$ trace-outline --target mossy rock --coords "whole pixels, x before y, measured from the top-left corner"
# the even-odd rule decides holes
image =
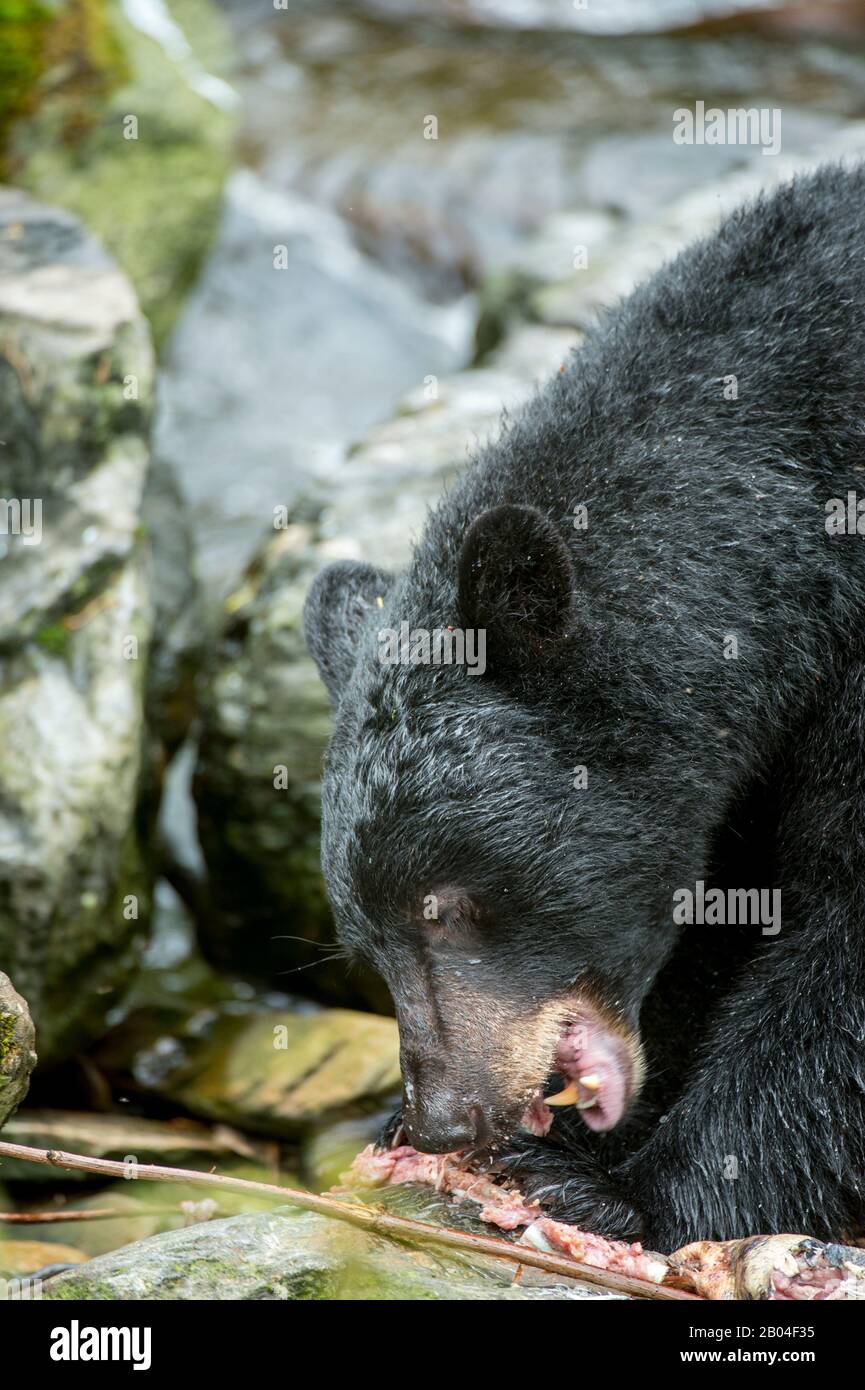
[[[299,1138],[312,1128],[362,1115],[390,1113],[396,1106],[400,1085],[398,1029],[393,1019],[342,1009],[264,1010],[229,1004],[199,1009],[141,1009],[130,1015],[103,1043],[96,1054],[97,1065],[124,1090],[159,1096],[204,1119],[229,1123],[247,1132],[287,1139]]]
[[[147,438],[153,365],[149,333],[127,279],[71,214],[41,205],[18,190],[0,188],[0,404],[6,444],[0,452],[0,491],[5,498],[38,500],[27,527],[13,528],[0,549],[0,822],[4,847],[0,876],[0,963],[30,1005],[42,1062],[59,1057],[104,1029],[106,1015],[135,965],[148,916],[150,874],[136,818],[142,763],[147,656],[152,623],[152,586],[147,553],[139,531],[148,460]]]
[[[52,1278],[44,1287],[44,1300],[321,1301],[510,1301],[565,1300],[598,1296],[575,1280],[533,1276],[530,1270],[515,1284],[513,1264],[484,1256],[465,1258],[435,1246],[412,1247],[370,1234],[334,1219],[286,1208],[214,1221],[151,1237]]]
[[[44,68],[44,51],[52,13],[48,5],[34,3],[30,0],[0,0],[0,158],[5,155],[10,129],[14,122],[34,108],[39,82]]]
[[[118,0],[0,0],[0,175],[76,213],[98,233],[132,279],[158,343],[165,338],[210,241],[229,164],[233,127],[234,93],[219,74],[227,65],[230,46],[219,12],[206,0],[170,0],[171,19],[179,30],[175,57],[129,21]],[[182,56],[184,38],[190,53]]]
[[[34,1046],[34,1028],[26,1003],[15,990],[7,976],[0,971],[0,1126],[23,1099],[28,1087],[30,1074],[36,1061]]]

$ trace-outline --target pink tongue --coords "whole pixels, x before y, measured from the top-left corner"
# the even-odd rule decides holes
[[[553,1069],[564,1077],[566,1083],[575,1082],[581,1104],[579,1110],[582,1119],[591,1130],[599,1132],[613,1128],[622,1118],[628,1098],[628,1083],[632,1068],[629,1052],[621,1038],[596,1019],[572,1024],[562,1036],[556,1048]],[[545,1136],[553,1122],[553,1111],[539,1094],[530,1103],[522,1117],[522,1125],[536,1136]],[[580,1078],[588,1078],[592,1084],[586,1086]]]
[[[626,1073],[627,1053],[624,1044],[616,1035],[595,1023],[575,1024],[562,1038],[556,1050],[555,1065],[568,1081],[576,1081],[581,1097],[587,1101],[596,1096],[596,1105],[580,1109],[581,1118],[592,1131],[605,1131],[615,1126],[623,1116],[627,1095]],[[601,1084],[592,1091],[580,1085],[580,1077],[593,1077]]]

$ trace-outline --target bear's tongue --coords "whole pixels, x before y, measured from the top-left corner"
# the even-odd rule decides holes
[[[576,1105],[586,1125],[594,1131],[603,1131],[614,1127],[622,1117],[628,1098],[631,1064],[627,1047],[623,1040],[599,1022],[583,1020],[568,1027],[560,1039],[555,1052],[553,1070],[563,1076],[566,1086],[556,1094],[534,1100],[526,1112],[524,1122],[535,1133],[546,1133],[553,1121],[548,1107]]]

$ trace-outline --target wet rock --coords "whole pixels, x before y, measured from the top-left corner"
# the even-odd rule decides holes
[[[568,97],[580,104],[579,82],[592,83],[585,64],[568,55],[580,78],[569,82],[567,61],[557,61],[554,52],[528,55],[504,44],[490,45],[488,36],[453,38],[440,28],[426,28],[421,44],[416,29],[373,24],[356,13],[325,14],[298,6],[287,24],[284,15],[237,15],[242,60],[237,78],[245,103],[245,144],[251,160],[273,187],[291,190],[318,205],[338,211],[352,228],[358,245],[394,273],[416,285],[432,303],[447,303],[502,264],[511,248],[575,191],[581,156],[578,140],[570,138],[562,84],[569,85]],[[277,101],[291,123],[292,141],[282,138],[270,115]],[[431,117],[440,122],[440,132],[424,128]],[[514,91],[519,90],[519,117],[514,115]]]
[[[290,1139],[323,1122],[394,1107],[400,1079],[397,1029],[394,1020],[348,1010],[265,1011],[259,1002],[242,1011],[228,1006],[174,1013],[146,1010],[132,1016],[97,1052],[98,1063],[124,1087],[166,1098],[195,1115],[225,1122],[262,1134]]]
[[[12,190],[0,190],[0,412],[4,421],[0,449],[0,740],[0,961],[28,1002],[37,1031],[41,1061],[62,1054],[99,1026],[134,961],[147,913],[148,883],[134,821],[141,766],[143,693],[152,615],[145,553],[138,530],[148,458],[146,438],[152,371],[149,337],[128,281],[75,219]]]
[[[764,157],[759,146],[732,143],[724,145],[675,145],[672,140],[672,119],[667,128],[657,131],[610,135],[595,142],[583,165],[586,195],[590,205],[613,210],[637,222],[661,216],[672,204],[710,183],[715,184],[726,176],[755,165],[754,173],[761,182],[767,174],[766,165],[774,163],[778,156]],[[837,118],[813,112],[796,110],[785,104],[779,130],[783,150],[797,150],[827,137],[838,123]]]
[[[159,1235],[90,1261],[85,1267],[56,1276],[46,1285],[43,1297],[49,1300],[105,1299],[142,1300],[360,1300],[373,1301],[436,1300],[535,1301],[539,1299],[571,1299],[597,1296],[587,1287],[566,1279],[535,1282],[531,1277],[514,1284],[514,1265],[484,1256],[467,1259],[433,1247],[411,1248],[317,1215],[286,1208],[262,1214],[238,1216]]]
[[[340,218],[277,189],[244,169],[228,185],[218,240],[166,353],[155,432],[156,451],[174,465],[194,514],[202,581],[220,600],[234,583],[279,507],[295,506],[298,495],[341,457],[347,444],[388,413],[405,390],[430,373],[450,372],[466,359],[472,332],[466,305],[437,310],[356,250]]]
[[[636,224],[625,223],[589,256],[587,267],[538,289],[530,299],[531,312],[541,321],[550,325],[588,327],[603,307],[624,296],[695,238],[712,232],[720,220],[747,199],[772,186],[821,163],[844,158],[860,158],[865,150],[865,124],[855,123],[770,159],[751,158],[744,166],[677,199],[662,214]]]
[[[17,110],[9,113],[5,163],[6,176],[44,200],[58,202],[82,218],[100,236],[131,277],[159,342],[165,338],[212,236],[229,161],[236,95],[224,79],[230,60],[229,45],[218,9],[205,0],[136,0],[59,0],[49,8],[32,7],[31,26],[41,25]]]
[[[173,468],[164,459],[151,460],[142,505],[142,524],[150,555],[154,619],[147,677],[146,699],[148,726],[161,740],[167,755],[172,755],[186,737],[195,714],[195,680],[205,654],[204,604],[192,561],[195,543],[191,518]]]
[[[658,32],[739,15],[764,8],[767,0],[662,0],[648,7],[639,0],[608,0],[601,6],[586,4],[563,5],[557,0],[461,0],[456,4],[442,0],[364,0],[366,9],[383,15],[413,18],[419,13],[450,22],[498,28],[572,30],[594,34],[627,34],[637,32]]]
[[[34,1047],[35,1034],[27,1004],[15,990],[7,976],[0,971],[0,1127],[9,1118],[27,1092],[30,1074],[36,1062]]]
[[[558,340],[546,332],[546,325],[535,326],[534,296],[540,290],[571,272],[576,261],[582,263],[601,253],[607,243],[614,240],[619,229],[615,218],[599,214],[569,217],[555,217],[538,236],[528,239],[508,268],[488,277],[479,291],[474,366],[494,364],[530,382],[539,378],[539,363],[552,362]],[[577,335],[563,332],[560,337],[562,357],[577,343]]]
[[[755,92],[770,92],[793,141],[806,108],[824,125],[860,111],[864,64],[853,46],[832,49],[829,62],[823,45],[785,44],[740,25],[731,33],[689,30],[672,36],[642,32],[669,27],[675,11],[697,20],[707,7],[682,0],[659,6],[634,3],[576,6],[548,0],[456,4],[432,0],[420,10],[411,0],[382,0],[381,6],[306,6],[289,0],[291,15],[232,7],[240,57],[236,81],[244,96],[244,153],[271,185],[340,211],[363,249],[439,303],[510,268],[528,240],[555,217],[616,209],[653,217],[695,183],[718,177],[728,162],[760,154],[731,147],[677,147],[672,144],[672,113],[683,104],[681,73],[687,72],[690,92],[709,94],[724,107],[752,107]],[[292,138],[271,113],[281,110]],[[555,16],[555,28],[548,29],[541,15]]]
[[[212,674],[203,696],[203,723],[195,785],[199,830],[211,880],[212,903],[200,929],[203,946],[215,961],[335,1002],[353,1002],[359,997],[386,1008],[383,986],[355,971],[349,979],[342,962],[321,962],[334,938],[319,868],[319,775],[330,719],[326,694],[303,642],[301,620],[304,598],[313,575],[332,558],[361,558],[395,568],[405,563],[428,506],[462,465],[473,442],[498,428],[502,409],[515,406],[531,392],[535,380],[556,370],[576,338],[573,332],[530,327],[508,339],[484,367],[431,382],[408,395],[392,420],[372,432],[341,469],[327,504],[295,515],[274,535],[230,600]],[[301,965],[302,974],[280,974]]]

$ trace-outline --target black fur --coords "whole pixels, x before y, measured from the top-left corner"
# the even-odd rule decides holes
[[[742,210],[629,297],[472,467],[431,516],[410,568],[385,590],[381,577],[325,570],[310,594],[307,629],[335,701],[335,728],[324,781],[323,864],[342,939],[381,970],[396,1000],[414,1142],[475,1142],[570,1220],[669,1249],[692,1239],[784,1230],[834,1238],[863,1225],[865,1196],[865,536],[826,535],[825,504],[865,485],[865,172],[828,168]],[[573,984],[589,987],[626,1026],[640,1029],[649,1064],[643,1092],[619,1127],[596,1138],[571,1114],[543,1141],[505,1140],[521,1108],[495,1067],[508,1019],[522,1019]],[[483,677],[455,667],[381,666],[375,633],[405,620],[413,627],[488,625],[489,669]],[[696,882],[782,889],[782,931],[771,938],[750,927],[673,926],[672,893]],[[443,897],[443,917],[430,924],[421,907],[429,894]],[[588,768],[588,788],[573,789],[574,767]],[[736,636],[739,659],[724,659],[724,639]],[[724,378],[736,375],[739,399],[725,398]],[[588,529],[572,525],[579,504],[588,507]],[[366,609],[373,589],[384,608]]]

